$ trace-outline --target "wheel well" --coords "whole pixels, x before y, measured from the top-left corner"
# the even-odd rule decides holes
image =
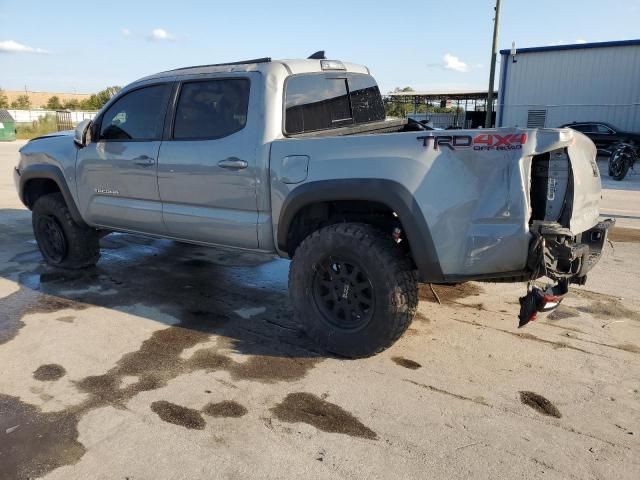
[[[24,185],[23,196],[25,203],[29,209],[32,209],[37,199],[44,195],[61,191],[58,185],[53,179],[34,179],[30,180]]]
[[[287,233],[286,250],[292,259],[296,250],[302,241],[313,232],[328,225],[351,222],[369,224],[392,236],[396,228],[401,229],[399,246],[410,253],[410,247],[399,217],[393,210],[383,203],[372,201],[362,201],[345,200],[341,201],[334,201],[318,202],[304,206],[296,213],[289,226]]]

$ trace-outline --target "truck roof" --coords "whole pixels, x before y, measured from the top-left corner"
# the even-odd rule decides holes
[[[266,74],[273,74],[285,76],[302,73],[309,73],[327,71],[322,69],[321,59],[295,59],[273,60],[269,57],[261,58],[228,63],[192,66],[179,68],[157,73],[137,80],[129,85],[134,85],[152,80],[163,78],[177,78],[187,76],[200,75],[214,73],[251,72],[257,71]],[[347,62],[340,61],[344,66],[346,72],[369,74],[369,69],[365,66]]]

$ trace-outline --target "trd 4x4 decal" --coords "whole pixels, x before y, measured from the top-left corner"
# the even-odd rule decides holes
[[[422,141],[424,147],[429,147],[432,143],[434,151],[444,147],[454,150],[461,148],[472,148],[475,150],[512,150],[521,149],[523,144],[527,141],[527,133],[519,133],[517,134],[508,134],[504,135],[498,134],[479,134],[474,136],[466,135],[433,135],[416,137],[418,141]]]

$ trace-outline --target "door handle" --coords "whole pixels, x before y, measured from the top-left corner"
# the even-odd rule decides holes
[[[248,167],[248,163],[247,162],[236,157],[229,157],[229,158],[222,160],[218,162],[218,166],[222,168],[239,170],[244,169]]]
[[[150,166],[155,164],[155,159],[152,158],[146,155],[143,155],[136,157],[133,159],[133,163],[140,166]]]

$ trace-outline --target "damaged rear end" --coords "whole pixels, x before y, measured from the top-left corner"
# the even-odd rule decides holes
[[[532,150],[530,194],[531,210],[529,229],[532,236],[527,261],[527,266],[533,280],[545,276],[554,282],[543,289],[530,284],[526,295],[520,298],[519,327],[523,326],[536,317],[537,312],[551,310],[560,304],[571,283],[583,285],[586,281],[588,273],[598,261],[602,253],[608,230],[613,224],[614,220],[599,221],[600,214],[601,184],[596,158],[596,146],[585,136],[572,130],[548,130],[540,129],[530,136]]]

